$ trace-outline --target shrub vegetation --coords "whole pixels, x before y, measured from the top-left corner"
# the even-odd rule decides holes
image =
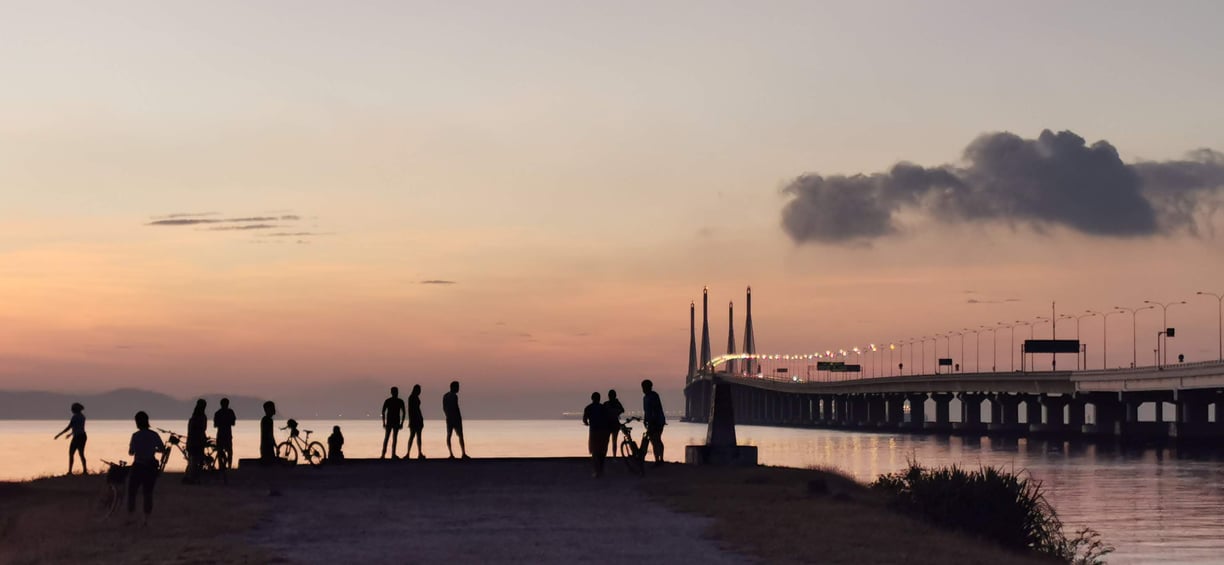
[[[1046,499],[1040,482],[1025,474],[1012,473],[991,467],[968,470],[955,466],[940,468],[926,468],[912,462],[907,469],[896,473],[880,476],[870,487],[888,495],[892,504],[904,511],[921,517],[938,525],[955,529],[991,540],[1009,549],[1031,552],[1077,565],[1096,565],[1104,563],[1104,557],[1114,550],[1101,540],[1099,533],[1087,528],[1077,531],[1074,537],[1067,536],[1055,510]]]

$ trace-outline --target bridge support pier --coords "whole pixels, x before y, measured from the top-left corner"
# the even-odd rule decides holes
[[[959,393],[958,398],[961,402],[961,422],[953,424],[953,428],[961,433],[970,434],[979,434],[985,431],[986,427],[981,423],[981,403],[987,396],[981,393]]]
[[[905,395],[901,394],[887,394],[885,397],[885,417],[886,415],[884,426],[893,429],[898,429],[904,426],[904,409]]]
[[[925,423],[925,413],[927,393],[917,393],[915,394],[907,394],[902,398],[909,403],[909,419],[901,425],[908,429],[922,429]]]
[[[884,427],[887,422],[886,407],[886,398],[881,394],[870,394],[865,397],[866,409],[866,417],[865,426],[871,428],[877,428]]]
[[[1027,427],[1019,422],[1019,404],[1023,399],[1023,395],[1004,393],[997,393],[990,396],[990,400],[992,408],[992,420],[987,429],[992,432],[1007,434],[1021,434],[1027,431]]]
[[[1176,400],[1178,408],[1178,416],[1175,431],[1176,437],[1180,439],[1203,439],[1217,437],[1216,427],[1209,422],[1209,408],[1216,395],[1210,391],[1177,391]]]
[[[1092,436],[1115,436],[1119,434],[1121,429],[1121,423],[1125,421],[1126,406],[1119,398],[1118,393],[1090,393],[1082,397],[1086,402],[1093,404],[1095,415],[1095,422],[1091,424],[1085,422],[1081,427],[1082,434]]]
[[[935,406],[935,417],[934,421],[924,423],[923,428],[928,430],[939,431],[949,431],[953,428],[950,418],[950,402],[954,395],[950,393],[933,393],[929,395]]]
[[[1030,422],[1029,426],[1030,432],[1035,435],[1056,435],[1065,433],[1067,428],[1064,418],[1064,407],[1069,403],[1069,397],[1063,396],[1042,395],[1037,402],[1039,407],[1044,407],[1045,416],[1044,421],[1040,419],[1036,422]]]

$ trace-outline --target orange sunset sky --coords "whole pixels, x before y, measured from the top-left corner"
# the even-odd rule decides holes
[[[1053,300],[1067,313],[1187,299],[1169,311],[1170,354],[1203,361],[1217,357],[1217,303],[1194,292],[1224,292],[1216,168],[1224,146],[1218,3],[872,3],[862,6],[814,3],[667,2],[578,6],[567,2],[193,4],[7,3],[0,29],[0,260],[0,389],[96,391],[131,385],[183,396],[216,391],[261,395],[285,386],[421,382],[438,389],[455,377],[472,389],[530,394],[539,390],[596,390],[649,377],[671,389],[681,387],[687,360],[689,303],[711,286],[713,350],[725,350],[727,301],[736,300],[737,338],[742,339],[744,287],[753,286],[757,347],[762,352],[791,353],[846,348],[1048,315]],[[1202,177],[1178,220],[1158,206],[1157,227],[1090,223],[1118,218],[1102,192],[1077,216],[1043,217],[1008,206],[965,206],[957,188],[939,185],[911,203],[875,185],[889,225],[873,231],[852,214],[827,216],[837,191],[814,193],[806,217],[820,236],[789,229],[782,219],[799,175],[873,175],[903,161],[954,172],[987,202],[1012,184],[980,180],[986,158],[965,153],[979,136],[1009,131],[1051,159],[1037,140],[1046,128],[1116,147],[1119,171],[1136,163],[1192,163]],[[1130,363],[1129,317],[1109,317],[1109,365]],[[1160,316],[1145,311],[1138,318],[1139,362],[1150,362]],[[1082,321],[1091,366],[1100,366],[1101,317]],[[1143,194],[1165,189],[1143,168]],[[849,217],[849,232],[819,231]],[[1062,321],[1059,335],[1074,334],[1074,321]],[[166,226],[166,219],[208,220]]]

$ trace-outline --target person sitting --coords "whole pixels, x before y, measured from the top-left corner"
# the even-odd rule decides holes
[[[333,426],[333,432],[328,438],[328,456],[327,458],[329,462],[340,462],[344,460],[344,455],[343,451],[344,439],[339,425]]]

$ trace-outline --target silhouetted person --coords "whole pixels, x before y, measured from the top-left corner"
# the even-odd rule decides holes
[[[276,453],[276,444],[274,434],[274,426],[273,417],[276,413],[276,408],[274,402],[270,401],[266,401],[263,405],[265,415],[261,418],[260,425],[260,456],[261,464],[265,465],[274,464],[277,458]]]
[[[129,481],[127,493],[127,508],[129,515],[134,514],[137,491],[142,491],[144,517],[142,522],[146,526],[153,507],[153,490],[160,468],[157,454],[164,452],[166,447],[159,435],[150,429],[148,415],[142,410],[135,414],[135,422],[138,429],[131,437],[129,445],[129,455],[133,456],[133,462],[129,475]]]
[[[647,379],[642,381],[641,386],[644,394],[643,401],[644,424],[649,436],[654,455],[656,467],[663,464],[664,445],[661,438],[666,421],[660,397],[653,389],[653,384],[651,380]]]
[[[188,458],[188,467],[184,480],[185,484],[197,482],[204,463],[205,447],[207,440],[206,432],[208,420],[206,413],[206,400],[198,399],[187,426],[187,434],[186,447]]]
[[[72,473],[74,461],[74,453],[79,454],[83,474],[88,474],[85,453],[85,447],[87,440],[87,435],[85,431],[85,423],[86,419],[83,413],[84,406],[79,403],[73,403],[70,408],[72,415],[68,424],[63,430],[54,436],[56,440],[67,433],[70,439],[69,452],[69,463],[68,474]]]
[[[452,381],[450,384],[450,391],[443,396],[443,408],[446,420],[446,440],[450,458],[455,459],[451,443],[452,433],[457,435],[460,443],[462,456],[463,459],[470,459],[466,452],[462,424],[462,419],[458,402],[458,394],[460,386],[458,381]]]
[[[592,457],[593,467],[593,476],[597,478],[602,476],[609,438],[609,418],[604,406],[600,402],[600,396],[599,392],[592,392],[591,397],[592,402],[584,410],[582,421],[584,425],[588,426],[588,450]]]
[[[623,406],[617,398],[617,394],[615,390],[608,390],[608,399],[604,404],[605,415],[608,420],[608,428],[610,432],[610,448],[613,457],[617,452],[617,441],[620,429],[620,417],[625,411]]]
[[[333,426],[333,433],[327,438],[328,448],[328,456],[327,458],[329,462],[339,462],[344,460],[344,455],[343,451],[344,439],[339,425]]]
[[[386,458],[388,439],[391,440],[392,459],[399,459],[396,454],[398,438],[398,431],[402,429],[405,417],[405,408],[404,401],[398,397],[398,387],[390,387],[391,396],[385,400],[382,409],[382,419],[385,432],[382,450],[381,458]]]
[[[217,430],[216,444],[218,452],[226,455],[224,462],[226,468],[232,467],[233,457],[233,442],[232,429],[236,422],[236,416],[233,410],[228,407],[230,402],[228,398],[222,398],[220,401],[221,408],[217,410],[214,416],[214,426]]]
[[[426,459],[421,448],[423,423],[423,415],[421,409],[421,402],[420,398],[421,388],[419,384],[413,386],[413,388],[408,400],[408,423],[410,434],[407,444],[406,458],[410,457],[412,444],[415,438],[418,452],[418,459]]]

